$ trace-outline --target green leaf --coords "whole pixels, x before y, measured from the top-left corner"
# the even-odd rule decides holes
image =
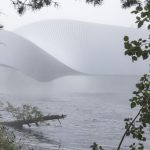
[[[131,108],[132,108],[136,107],[136,103],[134,102],[131,103]]]
[[[143,54],[142,53],[141,51],[137,51],[136,53],[137,57],[139,57]]]
[[[139,6],[137,7],[136,8],[137,11],[142,11],[144,9],[140,6]]]
[[[129,37],[128,36],[124,36],[124,41],[129,41]]]
[[[141,15],[142,19],[143,18],[147,15],[147,12],[142,12]]]
[[[147,4],[145,7],[144,5],[144,10],[147,10],[148,8]]]
[[[130,13],[132,13],[137,14],[139,12],[135,10]]]
[[[135,18],[140,21],[140,17],[138,16]]]
[[[140,41],[142,41],[141,37],[139,40]]]
[[[137,61],[137,57],[136,56],[132,56],[132,61]]]
[[[147,59],[148,57],[148,52],[144,51],[142,54],[143,60]]]
[[[147,42],[145,41],[147,40],[142,40],[143,43]]]
[[[129,121],[129,118],[125,118],[124,121]]]
[[[138,28],[139,28],[143,25],[143,21],[140,21],[138,24]]]
[[[139,44],[139,42],[135,40],[130,43],[134,44],[136,46],[140,45]]]
[[[132,46],[130,43],[126,42],[125,44],[124,42],[124,48],[129,50]]]

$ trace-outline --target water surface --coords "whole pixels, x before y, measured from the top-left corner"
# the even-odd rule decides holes
[[[60,78],[48,83],[38,83],[38,87],[30,81],[30,86],[28,87],[24,84],[21,89],[21,82],[12,85],[14,93],[7,87],[2,90],[6,92],[1,93],[0,97],[2,101],[9,101],[13,104],[18,105],[25,103],[29,103],[33,105],[37,106],[46,114],[50,113],[53,114],[63,114],[67,115],[67,118],[61,121],[61,125],[58,121],[50,122],[50,126],[41,125],[40,127],[32,126],[30,129],[25,125],[23,131],[18,131],[18,135],[23,135],[23,143],[32,145],[36,146],[40,149],[47,150],[90,150],[89,146],[95,141],[100,144],[104,146],[106,149],[110,150],[117,146],[122,135],[124,131],[124,124],[123,119],[129,115],[133,116],[136,111],[131,111],[129,107],[129,99],[132,95],[132,92],[135,88],[135,84],[139,78],[138,76],[69,76]],[[131,140],[130,138],[127,138],[124,143],[124,149],[128,145]],[[8,92],[5,90],[8,88]]]

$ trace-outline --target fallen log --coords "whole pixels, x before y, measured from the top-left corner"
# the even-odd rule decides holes
[[[41,122],[47,121],[50,120],[58,120],[60,122],[59,120],[62,119],[63,119],[67,116],[65,115],[45,115],[47,116],[43,116],[39,118],[35,118],[26,120],[19,120],[11,121],[5,122],[7,121],[3,122],[0,122],[0,124],[8,126],[15,128],[22,128],[24,124],[25,125],[28,125],[30,128],[31,125],[29,124],[33,124],[33,123],[37,125],[38,127],[38,123]]]

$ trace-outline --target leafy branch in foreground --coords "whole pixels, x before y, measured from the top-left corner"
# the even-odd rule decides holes
[[[139,150],[143,150],[144,148],[144,147],[143,143],[141,143],[142,141],[146,141],[145,133],[145,129],[149,123],[150,126],[150,75],[145,74],[142,78],[141,76],[140,82],[137,84],[136,85],[137,90],[133,92],[134,95],[132,99],[130,99],[131,105],[130,103],[131,108],[136,108],[136,106],[139,110],[135,118],[127,118],[123,121],[125,121],[125,127],[126,131],[124,135],[127,136],[132,136],[133,139],[136,139],[140,141],[140,143],[137,144],[140,146],[138,146],[134,143],[131,145],[130,146],[131,150],[134,148],[137,148],[135,147],[136,145]],[[119,149],[121,145],[124,138],[125,137],[123,137],[119,147]]]
[[[54,6],[58,6],[58,2],[51,0],[11,0],[12,3],[19,14],[23,14],[24,13],[26,9],[31,9],[33,11],[38,10],[46,6],[49,6],[53,4]]]
[[[133,96],[134,95],[130,101],[130,105],[131,109],[135,108],[139,109],[139,110],[133,119],[131,116],[130,118],[126,118],[124,119],[125,123],[125,131],[123,135],[117,148],[117,150],[121,150],[120,149],[125,137],[130,136],[134,139],[138,140],[140,142],[136,143],[132,143],[129,147],[130,150],[144,150],[144,146],[143,142],[147,140],[146,139],[145,130],[148,125],[150,125],[150,75],[149,75],[146,74],[141,77],[140,82],[136,84],[136,86],[137,90],[133,92]],[[91,145],[92,150],[103,150],[103,148],[95,143],[93,143],[92,147]]]
[[[134,95],[132,99],[130,99],[131,105],[130,103],[131,108],[135,108],[139,109],[138,113],[137,114],[134,118],[127,118],[123,121],[125,121],[125,132],[122,137],[117,149],[118,150],[120,150],[122,144],[124,139],[126,136],[130,136],[134,139],[136,139],[140,142],[136,143],[132,143],[129,147],[130,150],[144,150],[144,146],[143,142],[146,141],[145,130],[148,124],[149,126],[150,124],[150,75],[146,74],[145,75],[141,77],[140,81],[136,86],[137,90],[133,92]],[[140,38],[137,40],[130,41],[129,37],[127,36],[124,37],[124,41],[125,55],[127,55],[131,57],[133,62],[137,61],[139,58],[143,58],[143,60],[148,59],[150,55],[150,34],[147,40]],[[124,8],[130,7],[134,5],[136,5],[135,11],[130,12],[137,15],[135,24],[136,23],[138,28],[141,28],[145,23],[147,27],[147,30],[150,30],[150,1],[146,0],[145,3],[143,1],[137,0],[122,0],[123,4],[124,4]],[[91,148],[94,150],[102,150],[98,146],[98,145],[94,143]]]
[[[59,0],[32,0],[10,0],[19,14],[23,14],[27,9],[31,9],[32,11],[39,10],[44,7],[51,6],[51,5],[58,6],[59,6]],[[142,6],[142,1],[140,0],[120,0],[123,8],[128,8],[132,6]],[[101,5],[104,0],[85,0],[85,2],[93,5],[94,6]],[[145,0],[146,4],[150,4],[150,1],[149,0]]]
[[[19,14],[22,15],[27,9],[31,9],[32,11],[39,10],[44,7],[50,6],[53,5],[54,7],[58,7],[59,5],[59,4],[58,0],[57,1],[51,0],[10,0]],[[86,3],[90,3],[94,5],[94,6],[99,5],[101,5],[103,1],[104,0],[86,0]]]
[[[132,61],[137,61],[138,59],[138,58],[142,57],[144,61],[146,59],[150,56],[150,34],[149,37],[146,39],[138,38],[140,39],[136,40],[130,41],[128,36],[125,36],[124,39],[124,44],[125,50],[126,48],[125,55],[126,55],[130,56],[132,59]],[[150,1],[149,1],[143,6],[141,5],[137,6],[135,10],[130,13],[132,13],[137,15],[136,17],[136,21],[135,23],[137,24],[138,28],[141,28],[145,23],[147,27],[147,30],[150,30],[150,23],[149,25],[150,19]]]
[[[131,57],[133,62],[138,60],[138,58],[142,57],[143,60],[147,59],[149,57],[150,53],[150,36],[149,34],[148,40],[145,40],[144,38],[144,40],[141,38],[137,40],[134,40],[130,42],[128,36],[125,36],[124,39],[124,43],[126,51],[125,50],[125,55],[127,55]]]

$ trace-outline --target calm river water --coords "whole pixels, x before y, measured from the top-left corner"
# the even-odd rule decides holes
[[[104,146],[105,149],[111,150],[116,147],[124,131],[124,124],[123,119],[129,115],[134,115],[136,111],[131,111],[129,107],[129,99],[132,95],[132,91],[135,89],[135,85],[139,78],[138,76],[112,76],[69,76],[60,78],[50,82],[46,83],[25,82],[23,78],[19,79],[15,79],[13,82],[9,80],[11,83],[11,85],[5,86],[5,90],[1,85],[1,91],[0,97],[2,101],[9,101],[13,104],[18,105],[25,103],[29,103],[40,108],[45,114],[64,114],[68,117],[61,121],[61,126],[58,121],[50,122],[49,126],[42,125],[39,127],[33,126],[30,128],[25,125],[23,131],[17,131],[18,135],[22,136],[22,140],[24,144],[28,144],[33,146],[40,150],[89,150],[89,147],[94,141]],[[129,137],[124,142],[124,150],[129,143],[131,141]],[[150,148],[149,141],[145,144]],[[3,80],[4,83],[4,77]]]

